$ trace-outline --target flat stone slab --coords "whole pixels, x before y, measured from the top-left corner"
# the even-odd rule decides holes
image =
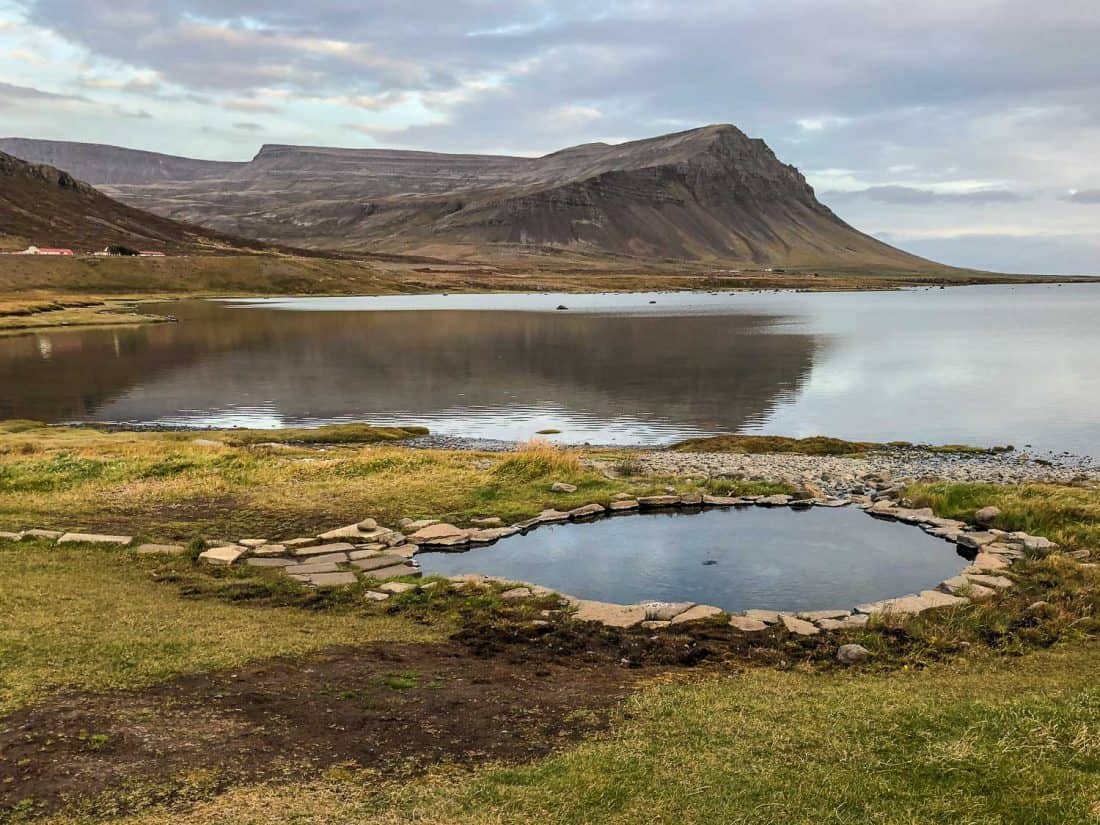
[[[765,630],[769,626],[762,621],[745,616],[732,616],[729,621],[729,625],[743,632],[756,632]]]
[[[817,626],[823,630],[829,631],[853,629],[865,626],[868,622],[870,617],[866,614],[854,614],[841,619],[822,619],[816,622]]]
[[[400,594],[415,589],[416,585],[402,582],[387,582],[379,587],[379,590],[385,592],[392,594]]]
[[[1014,586],[1013,580],[1004,576],[977,574],[968,574],[966,578],[980,585],[997,589],[1007,589]]]
[[[253,554],[257,556],[279,556],[284,555],[287,551],[287,547],[282,544],[264,544],[253,549]]]
[[[407,564],[407,560],[402,556],[394,554],[379,554],[359,559],[353,560],[351,565],[365,572],[396,566]]]
[[[437,540],[460,536],[465,537],[469,531],[451,524],[445,523],[438,523],[429,525],[418,530],[408,536],[408,540],[414,543],[431,543]]]
[[[638,509],[640,505],[637,499],[623,499],[610,502],[608,509],[611,511],[624,511]]]
[[[825,619],[841,619],[847,617],[852,612],[849,610],[819,610],[817,611],[804,611],[796,613],[795,616],[806,621],[815,622]]]
[[[597,503],[591,503],[573,509],[568,511],[570,518],[575,519],[590,518],[601,514],[605,512],[605,508],[601,505]]]
[[[209,564],[227,566],[231,565],[244,555],[245,551],[243,548],[232,546],[223,546],[208,549],[199,554],[199,559]]]
[[[979,552],[972,561],[970,565],[965,572],[977,572],[981,571],[1006,569],[1010,566],[1010,562],[1000,555],[983,552]]]
[[[286,572],[295,575],[307,575],[317,573],[322,573],[339,572],[340,568],[335,562],[322,562],[316,563],[312,562],[308,562],[287,567]]]
[[[637,499],[640,507],[645,508],[674,507],[681,505],[681,497],[678,495],[654,495],[652,496],[642,496]]]
[[[511,526],[506,526],[502,527],[492,527],[475,530],[470,532],[467,537],[470,543],[482,544],[491,543],[496,541],[519,533],[519,528]]]
[[[142,544],[135,549],[137,553],[143,555],[181,555],[187,553],[187,547],[182,545],[162,544]]]
[[[788,506],[793,500],[791,495],[781,494],[758,497],[754,503],[758,506],[770,507],[779,506]]]
[[[686,493],[681,496],[681,505],[684,506],[695,507],[703,505],[703,497],[701,493]]]
[[[404,564],[364,571],[364,575],[371,579],[382,580],[407,576],[416,577],[422,576],[422,572],[420,569],[407,564]]]
[[[293,577],[316,587],[331,587],[355,584],[358,580],[354,573],[348,572],[330,572],[328,573],[319,573],[302,576],[295,576]]]
[[[255,538],[238,539],[237,543],[248,548],[253,549],[269,544],[269,539]]]
[[[370,601],[380,602],[388,600],[391,596],[390,593],[374,591],[366,591],[364,594],[364,598]]]
[[[294,556],[300,558],[306,558],[340,552],[346,553],[355,550],[354,546],[345,542],[340,542],[336,543],[322,544],[296,548],[293,552]]]
[[[856,612],[872,615],[881,614],[900,615],[915,615],[930,609],[965,604],[968,600],[964,598],[934,590],[925,590],[918,594],[904,596],[855,606]]]
[[[295,550],[306,547],[314,546],[322,543],[320,539],[316,537],[300,537],[281,542],[288,550]]]
[[[9,541],[21,541],[23,537],[23,532],[18,532],[0,531],[0,540]]]
[[[65,532],[39,528],[32,528],[21,532],[21,537],[25,539],[44,539],[53,540],[61,538]]]
[[[780,620],[788,632],[798,635],[809,636],[819,634],[820,630],[817,626],[810,622],[789,614],[781,614]]]
[[[990,532],[963,532],[958,534],[957,539],[957,543],[961,546],[971,549],[980,549],[986,545],[996,542],[998,537]]]
[[[345,563],[349,561],[349,555],[345,552],[336,552],[326,554],[306,557],[309,564],[332,563]]]
[[[107,544],[121,546],[127,546],[131,544],[134,539],[130,536],[107,535],[101,534],[71,533],[64,533],[57,540],[57,544],[79,543],[102,544]]]
[[[708,495],[706,494],[702,496],[702,504],[709,506],[733,506],[744,505],[750,503],[739,497]]]
[[[421,519],[417,520],[403,519],[398,524],[402,530],[417,531],[440,523],[438,519]],[[474,523],[478,523],[475,518]]]
[[[983,600],[994,595],[996,591],[988,587],[975,582],[965,575],[959,575],[945,580],[938,585],[937,590],[954,595],[962,595],[974,600]]]
[[[781,614],[777,611],[757,609],[744,610],[744,616],[750,618],[769,624],[774,624],[779,622]]]
[[[576,609],[573,617],[577,620],[598,622],[607,626],[624,628],[636,626],[647,620],[645,608],[640,605],[621,605],[588,600],[578,600],[574,602]]]
[[[245,560],[246,565],[255,567],[278,568],[307,566],[305,565],[298,565],[293,559],[280,558],[258,557],[250,557]]]
[[[531,597],[533,593],[530,587],[522,586],[503,591],[500,595],[502,599],[511,600],[517,600]]]
[[[548,523],[555,523],[567,521],[569,518],[569,513],[553,509],[548,509],[543,511],[538,515],[530,519],[518,523],[514,526],[520,530],[526,530],[541,524]]]
[[[724,611],[720,608],[708,605],[696,605],[670,619],[672,625],[680,624],[707,619],[716,616],[721,615]]]
[[[851,504],[851,500],[832,498],[815,498],[811,500],[813,506],[829,508],[836,508],[848,506]]]

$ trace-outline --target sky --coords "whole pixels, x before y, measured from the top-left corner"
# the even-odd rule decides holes
[[[803,171],[821,199],[854,226],[908,250],[952,264],[1002,271],[1100,275],[1100,10],[1093,0],[789,0],[557,0],[316,0],[279,3],[234,0],[0,0],[0,135],[97,142],[210,159],[248,160],[264,142],[537,155],[587,141],[621,142],[713,123],[733,123]]]

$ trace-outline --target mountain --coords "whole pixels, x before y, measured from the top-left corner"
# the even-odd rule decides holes
[[[146,210],[232,234],[320,249],[394,251],[453,256],[557,251],[654,259],[708,261],[757,266],[873,267],[914,270],[936,266],[857,231],[820,203],[798,169],[779,161],[767,145],[730,125],[713,125],[689,131],[615,145],[599,143],[577,146],[537,158],[447,154],[414,151],[265,145],[251,161],[236,163],[198,161],[110,147],[8,139],[0,147],[34,160],[64,156],[68,168],[122,200]]]
[[[0,248],[15,250],[31,245],[71,248],[79,252],[99,251],[110,244],[175,253],[256,251],[261,245],[251,242],[241,241],[134,208],[108,197],[90,185],[75,179],[72,175],[49,165],[32,164],[0,151]]]

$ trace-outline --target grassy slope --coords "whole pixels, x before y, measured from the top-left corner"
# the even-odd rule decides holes
[[[339,771],[305,785],[241,788],[187,812],[151,812],[126,821],[136,823],[268,825],[272,823],[501,823],[523,821],[550,823],[774,823],[783,825],[861,822],[904,825],[923,823],[1090,823],[1100,814],[1100,736],[1095,725],[1100,705],[1100,658],[1095,647],[1081,645],[1010,660],[981,658],[915,672],[810,674],[761,670],[678,685],[656,686],[633,697],[612,734],[534,764],[454,776],[443,770],[423,781],[380,788],[377,779]]]

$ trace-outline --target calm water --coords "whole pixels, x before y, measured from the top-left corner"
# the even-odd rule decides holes
[[[736,611],[752,608],[796,610],[849,608],[858,603],[929,589],[967,565],[952,544],[930,537],[915,527],[875,519],[856,509],[791,511],[787,508],[750,508],[734,510],[708,510],[697,514],[663,513],[617,516],[586,524],[543,526],[526,535],[508,538],[493,546],[456,553],[426,553],[416,556],[425,572],[445,574],[479,573],[538,583],[578,597],[631,604],[643,600],[694,601]]]
[[[284,299],[177,303],[157,308],[180,319],[180,323],[115,330],[73,330],[0,339],[0,417],[156,423],[173,425],[274,427],[351,420],[428,425],[435,433],[525,440],[542,428],[560,429],[560,441],[604,443],[662,442],[693,435],[732,431],[887,440],[1032,445],[1039,449],[1100,455],[1100,285],[1022,285],[846,294],[764,293],[747,294],[499,295]]]

